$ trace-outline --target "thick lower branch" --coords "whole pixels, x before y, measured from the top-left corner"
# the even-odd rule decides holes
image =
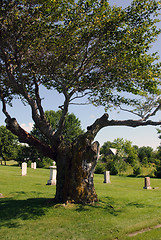
[[[132,127],[147,126],[156,126],[161,125],[161,121],[155,121],[147,120],[149,121],[133,120],[110,120],[112,121],[108,121],[108,124],[104,126],[127,126]]]
[[[102,128],[110,126],[125,126],[132,127],[147,126],[156,126],[161,125],[161,121],[155,121],[147,120],[149,121],[133,120],[108,120],[109,115],[108,114],[104,114],[101,118],[97,119],[91,126],[87,127],[87,132],[85,134],[88,139],[94,139],[97,134]]]
[[[7,129],[11,131],[11,132],[17,136],[18,136],[20,142],[29,144],[29,145],[33,146],[40,152],[45,156],[46,156],[52,159],[55,159],[56,155],[54,151],[51,148],[51,147],[43,143],[38,139],[27,132],[22,128],[20,126],[17,122],[15,118],[8,118],[5,120]]]

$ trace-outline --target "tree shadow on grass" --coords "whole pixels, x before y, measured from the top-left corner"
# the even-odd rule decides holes
[[[105,198],[98,200],[100,201],[92,205],[78,205],[76,209],[76,211],[80,212],[85,211],[90,211],[90,208],[93,208],[101,210],[106,214],[107,213],[115,217],[116,217],[121,213],[129,210],[127,209],[129,208],[135,208],[137,209],[148,208],[146,209],[151,208],[156,209],[154,208],[160,209],[161,207],[161,206],[157,206],[150,204],[145,203],[133,202],[126,202],[128,203],[123,202],[117,203],[117,202],[114,198],[110,197],[103,197]]]
[[[2,198],[4,199],[0,199],[0,226],[6,226],[10,228],[14,228],[18,227],[17,223],[12,223],[12,221],[18,219],[27,220],[32,219],[36,219],[46,214],[46,213],[51,206],[53,206],[53,199],[49,198],[32,198],[24,200],[15,200],[8,198]]]
[[[125,203],[126,207],[130,207],[141,208],[139,209],[144,208],[151,208],[155,209],[157,209],[155,208],[160,209],[161,207],[159,204],[158,206],[156,205],[146,203],[146,200],[145,203],[130,202],[126,204]]]
[[[110,214],[114,216],[118,216],[118,214],[122,211],[119,209],[115,209],[117,208],[113,206],[115,205],[114,203],[114,199],[110,198],[111,197],[106,197],[106,198],[105,202],[104,200],[98,200],[100,201],[91,205],[78,205],[76,209],[76,211],[81,212],[85,211],[89,211],[91,207],[92,208],[103,210],[104,213],[106,213]]]
[[[150,205],[146,205],[141,203],[132,202],[130,202],[126,204],[127,207],[131,207],[140,208],[145,208],[149,206]],[[153,207],[151,204],[150,207]]]

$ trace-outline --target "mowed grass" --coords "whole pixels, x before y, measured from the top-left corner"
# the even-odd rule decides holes
[[[129,233],[157,225],[161,223],[161,179],[151,179],[151,186],[159,189],[143,190],[144,182],[144,178],[133,178],[127,177],[111,176],[111,184],[103,184],[103,175],[95,175],[95,185],[99,200],[97,204],[85,206],[81,205],[74,205],[70,204],[65,206],[60,204],[54,205],[52,203],[56,188],[55,186],[47,186],[46,184],[49,177],[49,169],[32,169],[28,168],[27,176],[21,176],[21,168],[13,166],[0,166],[0,191],[5,197],[0,199],[0,239],[25,240],[35,239],[44,240],[56,239],[65,240],[71,239],[74,240],[112,240],[117,239],[122,240],[126,239],[155,240],[161,239],[161,228],[151,230],[151,231],[139,234],[133,237],[128,236]]]

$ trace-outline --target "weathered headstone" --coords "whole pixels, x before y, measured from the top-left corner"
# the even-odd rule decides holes
[[[34,162],[33,165],[33,169],[36,169],[36,162]]]
[[[145,177],[145,187],[144,185],[143,189],[152,189],[152,187],[150,185],[150,177]]]
[[[111,183],[110,178],[110,171],[105,171],[104,174],[104,183]]]
[[[57,170],[55,164],[52,165],[54,166],[50,166],[50,178],[47,183],[47,185],[56,185],[56,178]]]
[[[22,176],[26,176],[27,174],[27,164],[28,163],[24,162],[22,164]]]

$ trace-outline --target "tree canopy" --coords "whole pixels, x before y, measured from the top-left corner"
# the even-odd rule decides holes
[[[160,64],[155,62],[158,58],[156,53],[150,54],[149,50],[152,43],[156,38],[160,31],[156,28],[157,18],[160,7],[159,1],[134,0],[131,5],[125,9],[115,6],[111,7],[107,1],[79,1],[76,3],[73,1],[13,1],[2,1],[1,6],[1,50],[0,54],[1,76],[0,84],[1,88],[1,98],[5,102],[11,102],[13,97],[17,97],[31,106],[33,118],[36,123],[41,122],[41,131],[45,123],[43,109],[41,105],[41,98],[39,95],[39,89],[42,84],[48,89],[56,89],[59,93],[63,93],[65,99],[62,109],[62,119],[59,126],[59,132],[62,127],[62,122],[67,111],[69,104],[75,100],[87,95],[88,97],[88,102],[97,105],[102,105],[107,109],[114,106],[137,104],[136,95],[147,96],[150,94],[159,94],[160,78]],[[123,93],[131,93],[129,98]]]

